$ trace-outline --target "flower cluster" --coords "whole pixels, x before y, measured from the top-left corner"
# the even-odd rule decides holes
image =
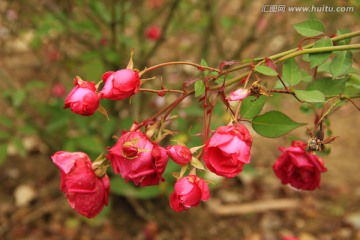
[[[103,74],[102,79],[104,83],[102,90],[98,93],[94,82],[88,82],[83,80],[78,77],[75,77],[74,82],[75,86],[66,98],[64,108],[70,108],[72,112],[82,115],[87,116],[94,114],[97,109],[98,109],[100,101],[103,98],[113,100],[121,100],[129,97],[133,95],[139,91],[140,83],[140,78],[138,72],[131,69],[125,69],[114,72],[107,72]]]
[[[245,164],[249,164],[251,157],[252,137],[246,126],[241,124],[237,120],[219,127],[212,133],[208,130],[204,135],[204,146],[189,148],[181,143],[165,147],[159,144],[163,139],[159,121],[152,119],[140,124],[136,123],[127,131],[123,131],[114,146],[108,147],[106,157],[101,156],[92,163],[86,154],[81,152],[56,152],[52,157],[53,162],[60,170],[61,176],[60,189],[66,196],[71,207],[81,214],[89,218],[96,216],[108,202],[110,183],[106,171],[109,166],[127,182],[131,181],[140,187],[158,185],[165,180],[163,175],[170,158],[175,163],[181,166],[180,174],[174,174],[177,180],[170,196],[170,205],[173,210],[180,212],[199,205],[201,201],[207,201],[210,197],[209,187],[206,181],[197,175],[196,170],[205,170],[226,178],[231,178],[241,173]],[[74,82],[75,86],[66,98],[64,108],[69,108],[75,113],[86,116],[92,115],[99,108],[101,99],[116,100],[124,100],[139,92],[141,83],[139,71],[132,69],[132,59],[127,69],[122,69],[115,72],[107,72],[102,75],[102,81],[98,84],[88,82],[76,77]],[[282,184],[288,184],[294,188],[305,190],[313,190],[319,187],[321,174],[326,171],[323,161],[314,153],[309,151],[305,142],[293,141],[290,148],[280,147],[282,153],[273,166],[276,176],[280,179]],[[251,95],[258,97],[261,86],[254,84],[249,90],[241,88],[231,93],[224,101],[241,101]],[[153,137],[154,130],[159,132],[157,138]],[[185,176],[186,171],[191,168],[190,172]],[[98,89],[101,84],[102,82],[102,89]],[[142,126],[146,131],[141,131]],[[166,135],[171,131],[167,130]]]

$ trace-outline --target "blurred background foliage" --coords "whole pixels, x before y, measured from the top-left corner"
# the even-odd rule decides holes
[[[104,1],[92,0],[68,0],[58,1],[52,0],[34,1],[36,0],[0,1],[0,56],[0,86],[2,90],[0,106],[0,163],[5,161],[9,155],[18,155],[25,158],[28,154],[39,152],[49,155],[58,150],[75,151],[85,151],[93,159],[115,143],[114,136],[129,128],[134,121],[141,121],[176,97],[169,94],[164,98],[146,93],[137,95],[131,101],[121,101],[117,102],[101,101],[109,114],[109,122],[99,112],[90,117],[78,116],[63,108],[64,99],[73,86],[73,78],[77,75],[86,80],[98,82],[105,71],[112,71],[126,67],[130,55],[131,49],[135,49],[134,61],[135,67],[141,70],[152,65],[168,61],[185,60],[199,63],[204,58],[210,66],[217,67],[224,60],[240,60],[264,56],[295,47],[302,38],[291,29],[291,24],[313,17],[321,19],[327,27],[327,33],[330,37],[338,29],[353,29],[359,20],[359,13],[354,12],[337,14],[321,13],[297,13],[296,19],[290,13],[261,13],[265,1],[225,1],[173,0],[108,0]],[[199,120],[203,115],[194,99],[187,99],[175,113],[180,116],[170,127],[179,134],[174,137],[190,146],[201,145],[201,138],[191,136],[200,132]],[[174,66],[158,70],[150,76],[161,76],[161,82],[169,88],[181,87],[182,82],[200,77],[197,69]],[[229,122],[222,105],[216,105],[213,119],[214,127]],[[134,196],[134,189],[126,188],[119,178],[116,183],[120,187],[114,187],[116,193]],[[334,1],[333,6],[355,6],[358,11],[359,1]],[[145,33],[151,27],[156,27],[161,33],[159,38],[153,39]],[[152,189],[147,193],[141,192],[136,196],[140,198],[157,195],[159,189]],[[146,85],[160,90],[160,78]],[[166,172],[167,177],[178,168],[171,162]],[[305,1],[293,0],[291,6],[305,6]],[[321,6],[329,2],[318,0],[310,3]],[[268,4],[281,5],[284,1],[273,1]]]

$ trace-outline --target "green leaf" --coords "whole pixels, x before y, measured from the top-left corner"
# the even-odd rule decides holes
[[[206,60],[205,59],[201,59],[200,65],[206,67],[208,67],[208,64]],[[204,76],[208,76],[210,72],[209,70],[204,70],[203,73]]]
[[[17,137],[14,137],[12,140],[12,145],[13,143],[16,149],[17,155],[18,153],[21,157],[25,157],[27,153],[27,151],[24,146],[21,139]]]
[[[12,98],[12,103],[14,107],[19,107],[24,101],[26,97],[26,94],[24,90],[20,89],[18,90],[17,90],[13,93]]]
[[[355,75],[351,75],[349,80],[347,81],[345,85],[345,89],[343,93],[343,96],[349,97],[356,96],[360,94],[360,77]]]
[[[240,112],[241,117],[247,119],[251,119],[258,115],[261,111],[265,103],[266,98],[265,96],[261,96],[257,99],[253,96],[249,96],[242,101]]]
[[[205,59],[201,59],[200,65],[203,66],[208,67],[208,64],[206,60]]]
[[[9,118],[4,116],[0,116],[0,125],[10,128],[13,126],[13,120]]]
[[[352,38],[348,38],[346,39],[340,40],[336,42],[338,46],[339,45],[346,45],[350,43],[351,39]],[[341,35],[346,34],[351,32],[351,30],[349,29],[339,29],[338,31],[337,29],[336,35]]]
[[[318,66],[323,63],[330,57],[331,53],[332,52],[327,52],[323,53],[315,53],[309,54],[310,66],[312,68]],[[329,47],[333,46],[333,43],[331,39],[327,38],[323,38],[316,42],[312,48]]]
[[[3,131],[0,131],[0,140],[9,139],[11,136],[11,134],[7,132]]]
[[[306,102],[313,103],[323,102],[325,101],[325,97],[323,93],[317,90],[306,91],[304,90],[294,90],[295,93],[297,97],[301,100]]]
[[[295,24],[293,26],[297,32],[303,36],[308,37],[312,37],[317,36],[325,32],[325,28],[322,22],[316,19],[311,19],[313,20],[309,20]]]
[[[330,64],[333,62],[331,61],[326,61],[326,62],[322,64],[317,68],[317,72],[320,72],[331,73],[330,70]]]
[[[294,121],[287,116],[281,112],[277,111],[271,111],[261,115],[260,115],[256,117],[252,120],[252,126],[255,131],[256,132],[260,135],[265,137],[274,138],[281,136],[288,133],[294,129],[301,126],[306,125],[303,123],[299,123]]]
[[[46,127],[46,131],[49,132],[53,132],[62,129],[66,129],[68,122],[68,118],[67,116],[63,116],[65,117],[54,118],[54,120],[49,123]]]
[[[205,86],[203,81],[201,80],[199,80],[195,82],[195,97],[197,97],[202,96],[205,92]]]
[[[46,83],[42,81],[38,80],[33,80],[29,82],[25,85],[25,88],[29,90],[32,89],[39,89],[44,88],[46,87]]]
[[[297,85],[301,80],[302,78],[302,74],[300,69],[297,63],[294,58],[293,58],[286,60],[283,66],[282,72],[283,80],[289,84],[291,86]]]
[[[345,78],[333,80],[332,78],[326,77],[312,82],[308,85],[307,90],[318,90],[322,92],[326,97],[335,96],[343,93],[345,89],[345,82],[346,84],[348,78]]]
[[[3,164],[7,156],[7,152],[8,146],[7,144],[0,144],[0,164],[1,166],[2,162]]]
[[[200,160],[199,160],[193,156],[190,162],[190,164],[194,167],[198,169],[202,169],[203,170],[205,169],[203,165]]]
[[[352,53],[349,51],[339,51],[341,52],[337,52],[335,57],[329,67],[330,67],[331,74],[333,75],[333,78],[336,78],[340,76],[345,75],[350,72],[352,64]]]
[[[307,83],[311,82],[313,78],[307,71],[303,70],[301,70],[302,82],[306,82]]]
[[[267,66],[265,66],[259,65],[261,66],[257,66],[254,68],[254,72],[255,71],[268,76],[278,76],[278,73],[274,70],[271,68]]]
[[[160,188],[157,186],[148,186],[143,188],[139,188],[135,187],[129,183],[126,183],[125,180],[119,177],[113,177],[115,178],[111,178],[111,192],[118,195],[136,198],[141,199],[146,199],[153,198],[159,195],[160,193]]]

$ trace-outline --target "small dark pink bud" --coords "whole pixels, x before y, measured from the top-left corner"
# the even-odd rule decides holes
[[[190,150],[185,146],[181,145],[176,145],[172,146],[168,146],[166,149],[168,155],[172,158],[175,163],[182,165],[184,165],[190,162],[192,158],[192,154]]]

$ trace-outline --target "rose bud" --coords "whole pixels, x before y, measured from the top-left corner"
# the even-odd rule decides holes
[[[170,204],[171,208],[178,212],[182,212],[180,211],[186,210],[192,207],[197,207],[200,203],[201,200],[204,201],[208,200],[210,197],[209,189],[207,184],[204,180],[199,177],[195,175],[191,175],[181,178],[176,182],[174,188],[174,192],[170,196]]]
[[[121,175],[126,181],[132,181],[137,185],[144,186],[157,185],[160,181],[164,181],[162,175],[165,170],[168,159],[165,149],[152,142],[147,136],[138,130],[133,132],[124,132],[115,145],[107,151],[109,152],[106,156],[111,162],[114,172]]]
[[[145,35],[147,39],[154,41],[159,40],[161,36],[161,29],[157,26],[152,26],[148,28],[145,31]]]
[[[100,178],[96,176],[92,169],[92,164],[89,158],[85,153],[79,152],[67,152],[61,151],[55,153],[51,158],[55,165],[60,168],[61,177],[60,182],[60,190],[65,193],[69,204],[74,210],[88,218],[94,217],[101,212],[104,206],[108,204],[108,199],[110,188],[109,178],[105,175],[104,177]]]
[[[252,142],[252,138],[249,132],[245,126],[240,124],[236,124],[232,125],[224,126],[219,127],[209,140],[206,143],[204,149],[204,154],[203,159],[208,169],[212,172],[216,174],[221,176],[230,178],[235,176],[241,172],[244,164],[248,164],[250,161],[250,153]]]
[[[100,97],[112,100],[121,100],[129,97],[133,95],[139,91],[140,85],[140,77],[138,72],[130,69],[123,69],[115,72],[107,72],[103,74],[102,79],[104,81],[104,85],[100,93]]]
[[[293,187],[298,189],[307,190],[313,190],[319,187],[320,183],[321,173],[327,171],[322,160],[315,154],[310,152],[306,152],[306,148],[307,144],[301,141],[293,141],[290,148],[281,147],[279,148],[282,153],[282,155],[278,158],[273,166],[273,169],[276,175],[281,181],[282,184],[289,184]]]
[[[248,96],[250,95],[250,90],[241,88],[235,91],[230,93],[230,95],[227,99],[229,100],[227,101],[240,101],[244,99]]]
[[[72,112],[82,115],[87,116],[94,114],[99,106],[99,101],[100,99],[96,92],[95,84],[92,82],[82,81],[79,77],[75,77],[74,82],[75,87],[72,90],[67,97],[65,101],[64,108],[70,108]]]
[[[175,145],[173,146],[168,146],[166,149],[168,156],[170,156],[176,164],[184,165],[190,162],[192,158],[192,154],[190,150],[185,146],[181,145]]]

